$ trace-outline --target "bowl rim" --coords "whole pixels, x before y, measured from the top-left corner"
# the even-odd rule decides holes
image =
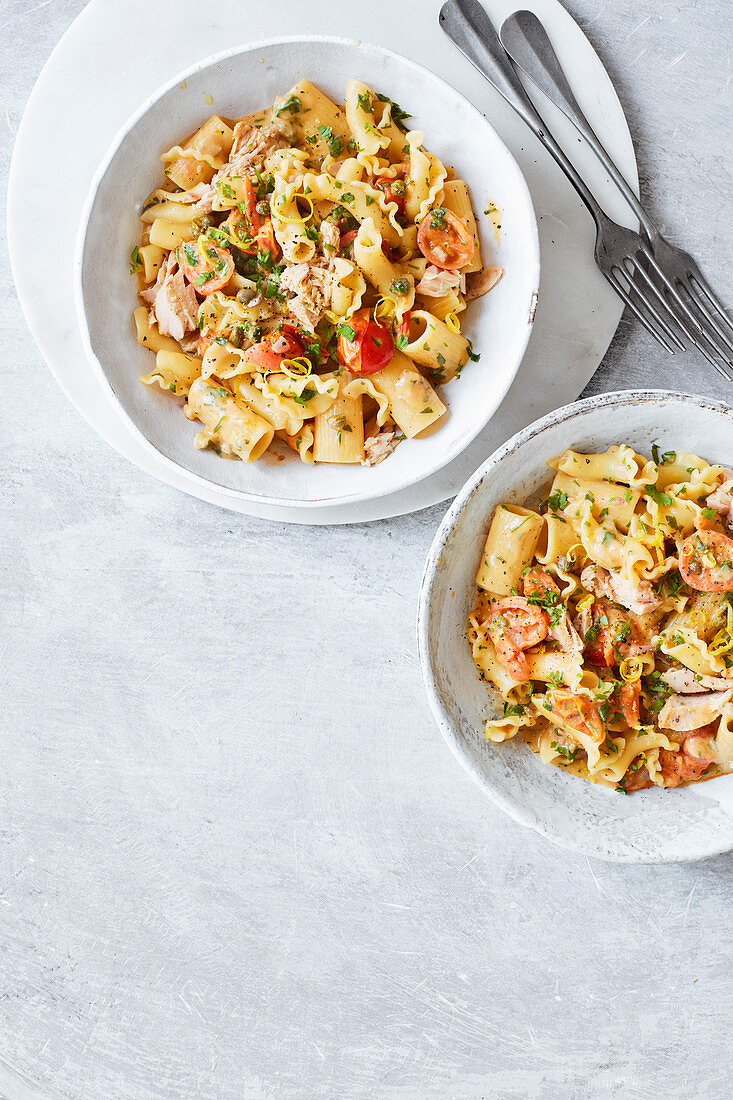
[[[634,853],[606,853],[577,841],[558,837],[551,828],[494,787],[484,773],[472,760],[459,730],[451,720],[436,688],[436,676],[428,642],[430,615],[429,606],[438,567],[445,545],[468,501],[486,478],[509,455],[549,427],[571,421],[590,409],[645,403],[678,402],[733,416],[733,405],[680,391],[657,389],[640,390],[615,390],[595,395],[561,406],[516,433],[492,453],[465,484],[448,509],[431,543],[423,571],[418,598],[416,625],[419,664],[430,708],[440,732],[451,751],[481,790],[502,810],[517,823],[532,830],[565,850],[615,863],[660,865],[691,862],[713,857],[733,850],[733,840],[720,845],[698,846],[687,853],[660,859]]]
[[[498,410],[519,370],[533,330],[540,283],[540,249],[536,212],[526,179],[514,156],[492,125],[471,101],[448,82],[419,63],[387,47],[349,37],[311,34],[282,36],[254,40],[207,56],[182,70],[152,93],[122,125],[111,142],[92,178],[81,212],[74,251],[74,292],[77,320],[86,356],[103,385],[108,399],[146,450],[159,461],[198,485],[213,486],[226,497],[263,505],[306,509],[359,504],[401,491],[433,475],[460,455],[486,426]],[[526,324],[516,357],[516,363],[504,386],[496,390],[496,399],[490,414],[468,433],[463,433],[451,448],[430,464],[388,486],[381,488],[307,500],[274,496],[224,486],[188,469],[161,452],[136,424],[115,393],[103,367],[92,346],[82,286],[85,246],[91,214],[101,182],[124,139],[157,102],[177,86],[215,64],[262,49],[296,43],[323,43],[372,49],[429,77],[441,87],[459,98],[476,121],[489,129],[517,172],[519,189],[527,210],[533,257]]]

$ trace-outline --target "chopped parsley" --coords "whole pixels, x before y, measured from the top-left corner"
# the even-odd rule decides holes
[[[295,402],[300,405],[307,406],[308,402],[315,396],[317,392],[315,388],[310,387],[306,387],[300,395],[292,394],[290,395]]]
[[[652,453],[653,459],[656,465],[662,465],[674,463],[677,457],[677,453],[674,451],[663,452],[660,457],[659,447],[655,444],[652,444]]]
[[[130,274],[134,273],[141,269],[143,265],[138,246],[136,245],[132,250],[130,257]]]
[[[575,761],[579,748],[576,746],[572,748],[561,744],[557,741],[553,740],[551,743],[551,747],[562,757],[563,757],[569,761]]]
[[[286,111],[289,112],[291,116],[301,110],[302,106],[302,102],[298,96],[291,94],[288,98],[275,113],[278,118]]]
[[[336,326],[336,333],[341,337],[350,342],[354,341],[356,337],[356,331],[350,326],[344,323],[342,323]]]
[[[550,495],[547,500],[548,507],[554,512],[563,511],[567,508],[568,502],[568,497],[564,491],[559,491]]]
[[[405,112],[400,106],[384,94],[376,93],[377,100],[391,104],[392,109],[391,114],[392,121],[397,125],[400,130],[406,131],[406,127],[403,125],[403,121],[412,117],[409,113]]]
[[[559,622],[564,610],[564,606],[558,593],[552,592],[546,592],[542,594],[537,593],[527,597],[527,602],[543,609],[547,612],[550,624],[555,625]]]
[[[649,484],[644,486],[645,491],[652,501],[661,507],[669,507],[673,505],[673,498],[669,495],[659,490],[653,485]]]
[[[327,126],[319,125],[317,128],[318,133],[323,140],[328,143],[329,153],[335,159],[344,151],[344,144],[343,140],[340,136],[334,135],[332,126]]]

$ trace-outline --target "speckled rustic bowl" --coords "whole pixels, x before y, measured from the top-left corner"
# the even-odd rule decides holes
[[[695,452],[710,461],[733,465],[733,408],[694,396],[663,391],[607,393],[561,408],[515,435],[486,461],[452,504],[436,536],[427,559],[419,600],[418,635],[421,666],[431,708],[447,743],[482,789],[514,819],[565,847],[587,855],[619,862],[662,863],[701,859],[733,849],[733,775],[682,789],[654,789],[625,796],[543,765],[520,739],[500,744],[489,743],[482,732],[491,710],[487,690],[477,675],[465,634],[467,617],[474,604],[476,571],[494,508],[503,501],[521,503],[538,492],[553,476],[544,462],[569,447],[583,451],[600,451],[622,441],[649,455],[654,442],[662,449]]]
[[[531,198],[520,169],[490,124],[464,97],[423,67],[387,49],[354,40],[313,35],[248,44],[205,59],[178,76],[150,98],[120,132],[95,176],[79,228],[75,287],[80,328],[90,362],[107,385],[110,397],[158,465],[174,466],[195,482],[216,485],[226,496],[262,504],[308,508],[356,503],[396,492],[432,474],[457,456],[488,422],[510,386],[524,355],[534,319],[539,279],[539,243]],[[138,376],[151,370],[151,355],[136,343],[132,314],[137,302],[135,282],[128,274],[128,255],[139,238],[138,205],[161,180],[160,152],[196,128],[213,112],[233,118],[267,105],[304,75],[341,102],[349,80],[356,77],[375,85],[415,115],[410,124],[425,131],[427,145],[466,178],[472,193],[485,260],[503,267],[506,274],[486,298],[469,303],[464,329],[482,358],[444,388],[448,414],[425,438],[404,441],[385,461],[374,467],[330,464],[306,465],[283,447],[252,463],[222,461],[210,450],[196,451],[192,440],[199,426],[184,419],[180,401],[156,388],[140,385]],[[501,210],[501,240],[494,239],[493,225],[483,213],[490,201]]]

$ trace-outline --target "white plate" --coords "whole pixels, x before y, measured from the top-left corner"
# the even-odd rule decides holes
[[[466,620],[476,600],[475,576],[493,511],[500,502],[520,503],[537,495],[553,476],[545,462],[569,447],[588,452],[600,451],[615,443],[627,442],[641,453],[651,455],[651,445],[694,453],[714,463],[733,464],[733,408],[698,397],[661,391],[626,391],[593,397],[558,410],[518,433],[488,459],[452,504],[431,547],[423,578],[418,609],[418,637],[421,666],[431,708],[447,743],[482,789],[512,817],[566,848],[612,861],[660,863],[700,859],[733,849],[733,774],[682,789],[649,789],[625,796],[543,764],[523,742],[488,743],[483,726],[491,711],[486,685],[478,678],[466,637]]]
[[[596,270],[592,257],[593,232],[590,219],[564,177],[512,111],[445,39],[436,22],[440,0],[377,0],[370,5],[313,0],[305,9],[298,0],[282,0],[276,5],[244,5],[238,0],[222,0],[204,17],[196,0],[159,0],[154,6],[139,0],[92,0],[58,45],[37,82],[20,126],[9,182],[8,215],[10,252],[19,296],[32,333],[63,390],[98,432],[130,460],[160,479],[198,497],[248,514],[293,522],[346,523],[397,515],[431,505],[454,494],[487,454],[520,427],[552,407],[576,397],[600,362],[621,316],[621,305]],[[111,140],[132,111],[164,81],[203,55],[232,46],[232,41],[297,33],[345,33],[400,49],[455,86],[488,117],[517,160],[528,182],[538,216],[543,274],[539,308],[532,339],[515,382],[489,425],[455,461],[413,487],[366,504],[299,511],[238,502],[155,461],[122,419],[85,357],[74,316],[72,264],[78,221],[91,178]],[[535,0],[527,5],[543,19],[590,122],[633,185],[638,185],[633,148],[618,100],[606,72],[577,25],[556,0]],[[623,219],[623,208],[608,181],[559,113],[548,109],[547,120],[569,150],[611,215]],[[511,0],[487,0],[486,6],[497,25],[517,5]],[[42,253],[59,279],[39,283],[35,257]],[[45,164],[54,163],[54,204],[45,201]],[[144,61],[141,57],[139,26],[146,26]]]
[[[181,73],[146,102],[123,127],[95,177],[80,225],[76,271],[78,316],[87,353],[129,421],[151,450],[151,459],[172,464],[198,483],[240,501],[299,508],[359,503],[403,489],[448,464],[476,437],[499,405],[519,367],[530,336],[539,290],[539,244],[530,194],[515,162],[492,128],[464,98],[425,69],[388,50],[343,39],[310,36],[254,44],[208,58]],[[466,180],[473,198],[484,263],[503,267],[505,274],[490,295],[471,303],[462,318],[464,331],[481,355],[480,363],[468,362],[461,376],[440,389],[449,412],[420,439],[406,440],[385,460],[372,468],[328,463],[307,465],[280,445],[254,463],[224,461],[210,450],[195,450],[192,440],[201,425],[189,422],[182,414],[183,400],[139,383],[138,376],[152,370],[152,353],[137,344],[131,314],[138,304],[136,281],[129,274],[129,254],[140,237],[139,205],[162,181],[161,151],[197,129],[209,114],[238,118],[270,104],[305,75],[337,102],[343,102],[348,82],[356,77],[384,92],[413,113],[410,126],[424,132],[429,148]],[[483,212],[490,200],[501,212],[501,243],[495,242],[493,224]]]

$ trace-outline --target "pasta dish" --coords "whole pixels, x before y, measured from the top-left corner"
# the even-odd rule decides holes
[[[184,400],[184,415],[203,424],[193,442],[224,457],[252,461],[262,456],[276,437],[305,461],[373,465],[385,459],[403,438],[415,438],[445,417],[446,406],[438,390],[460,374],[468,359],[479,359],[460,327],[467,301],[485,294],[502,277],[500,267],[483,268],[475,218],[466,183],[424,147],[422,131],[405,129],[406,112],[356,79],[349,83],[343,108],[304,79],[267,109],[236,120],[212,116],[194,135],[164,153],[165,183],[141,207],[142,236],[130,259],[142,305],[134,312],[138,341],[155,354],[155,367],[140,380]]]
[[[520,734],[543,762],[625,793],[652,786],[674,787],[733,772],[733,471],[690,454],[654,449],[651,461],[622,444],[600,454],[583,454],[568,450],[548,464],[556,473],[547,497],[535,509],[501,504],[494,514],[477,574],[478,600],[469,618],[468,638],[478,672],[493,689],[496,715],[486,723],[486,738],[499,743]]]

